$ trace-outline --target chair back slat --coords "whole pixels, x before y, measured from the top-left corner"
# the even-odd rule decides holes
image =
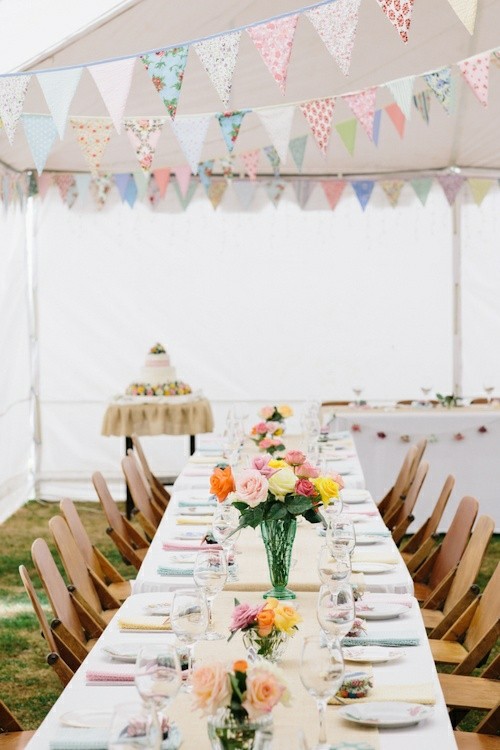
[[[158,523],[152,508],[149,496],[147,492],[137,467],[137,463],[135,458],[131,456],[126,456],[121,462],[123,470],[134,504],[137,509],[154,527],[158,527]]]
[[[136,434],[132,434],[132,442],[135,454],[141,467],[145,477],[150,486],[153,482],[153,475],[147,460],[139,438]]]
[[[54,637],[44,610],[38,597],[28,571],[24,565],[19,565],[19,571],[21,579],[27,594],[30,600],[41,630],[42,635],[45,640],[50,651],[55,653],[59,653]]]
[[[426,539],[436,533],[443,514],[454,487],[455,483],[455,478],[453,475],[449,475],[446,479],[438,499],[429,518],[426,530]]]
[[[23,731],[22,727],[14,716],[3,701],[0,700],[0,733],[11,732],[19,732]]]
[[[469,539],[471,530],[477,515],[479,504],[475,498],[466,495],[460,502],[447,532],[442,543],[435,563],[429,578],[429,586],[432,591],[459,562]]]
[[[384,515],[391,513],[396,506],[398,502],[401,502],[405,495],[410,483],[410,471],[414,463],[415,457],[417,450],[416,446],[412,445],[407,451],[391,492],[390,500],[386,509]]]
[[[390,524],[393,528],[411,515],[428,472],[429,466],[428,462],[422,461],[418,467],[416,474],[403,503],[400,508],[398,513],[390,519]]]
[[[86,563],[77,545],[65,520],[60,516],[55,516],[49,520],[49,526],[64,567],[69,579],[76,589],[98,614],[102,611],[100,600],[89,574]]]
[[[498,628],[500,616],[500,562],[485,588],[466,634],[464,642],[464,647],[469,651],[476,647],[493,627]]]
[[[100,472],[93,472],[92,479],[93,484],[102,506],[109,526],[116,531],[123,537],[126,538],[127,534],[122,515],[117,505],[110,492],[107,484],[103,476]]]
[[[94,551],[94,548],[73,501],[65,497],[60,503],[60,509],[74,539],[86,564],[102,576],[102,570],[98,559]]]
[[[460,561],[448,595],[443,608],[443,613],[446,615],[470,588],[474,583],[478,574],[487,548],[495,528],[495,522],[490,516],[480,516],[477,521],[469,541]]]

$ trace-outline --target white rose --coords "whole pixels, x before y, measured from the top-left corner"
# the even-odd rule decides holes
[[[297,481],[296,475],[290,467],[286,467],[277,471],[277,472],[270,477],[268,481],[269,489],[279,500],[283,500],[285,495],[293,491]]]

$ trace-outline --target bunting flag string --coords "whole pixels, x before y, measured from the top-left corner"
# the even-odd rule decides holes
[[[388,82],[386,86],[390,91],[396,103],[403,113],[406,119],[410,119],[412,106],[413,95],[413,91],[415,76],[409,76]]]
[[[443,175],[438,175],[436,179],[440,184],[451,207],[454,203],[455,199],[462,186],[464,179],[460,174],[445,174]]]
[[[233,74],[239,49],[241,30],[195,43],[194,47],[203,66],[210,78],[226,109],[229,105]]]
[[[426,82],[444,108],[447,113],[450,114],[454,101],[454,94],[451,75],[451,67],[445,67],[441,69],[424,75],[423,77]]]
[[[260,148],[252,151],[246,152],[241,155],[242,160],[244,164],[245,170],[251,180],[255,180],[257,176],[258,164],[260,156]]]
[[[222,199],[227,188],[227,181],[219,179],[212,181],[208,189],[208,197],[215,211],[222,200]]]
[[[171,174],[171,170],[167,167],[168,168],[157,169],[153,171],[153,176],[155,180],[159,190],[159,198],[161,199],[165,197],[166,191],[170,181]]]
[[[379,110],[375,110],[373,122],[373,142],[378,148],[379,141],[381,124],[382,114],[382,110],[378,109]]]
[[[285,182],[280,179],[275,179],[266,185],[266,189],[269,199],[273,204],[275,208],[277,208],[286,186]]]
[[[264,147],[263,150],[267,157],[273,169],[274,174],[275,178],[280,176],[280,158],[274,146],[270,145],[271,146]]]
[[[410,184],[411,184],[416,194],[423,206],[425,206],[432,186],[432,178],[417,178],[412,180]]]
[[[385,110],[397,131],[400,137],[403,138],[405,129],[406,119],[403,113],[398,104],[394,103],[385,107]]]
[[[199,165],[198,170],[198,175],[201,183],[205,189],[207,193],[209,189],[212,179],[214,164],[215,163],[213,159],[204,162]]]
[[[255,181],[245,180],[235,180],[233,183],[233,188],[241,206],[244,211],[248,210],[253,200],[256,189],[256,185]]]
[[[273,77],[277,83],[283,95],[285,94],[288,67],[299,14],[294,14],[250,27],[247,32]]]
[[[337,123],[335,127],[344,145],[351,156],[353,156],[355,147],[357,124],[356,118],[350,120]]]
[[[135,57],[103,64],[89,66],[87,69],[93,78],[110,115],[113,121],[116,131],[120,133],[126,105],[131,85],[133,70],[136,62]]]
[[[348,75],[358,22],[359,7],[361,0],[337,0],[329,4],[306,11],[305,15],[314,27],[330,53],[336,61],[344,75]]]
[[[363,211],[365,211],[373,191],[374,185],[375,184],[373,180],[354,180],[351,184],[354,191],[358,200]]]
[[[177,197],[182,208],[184,212],[189,205],[196,191],[198,183],[190,179],[190,174],[189,176],[190,181],[187,188],[185,192],[181,191],[180,186],[177,181],[174,184],[174,189],[177,195]]]
[[[390,205],[394,208],[397,207],[401,191],[404,185],[404,181],[400,180],[382,180],[380,184],[389,201]]]
[[[480,206],[486,196],[493,185],[493,180],[489,179],[469,178],[467,181],[473,198],[476,205]]]
[[[307,203],[315,186],[315,182],[311,180],[295,180],[292,182],[298,205],[304,210]]]
[[[426,123],[429,125],[431,92],[429,91],[423,91],[414,96],[413,99],[414,105],[419,112]]]
[[[114,180],[122,201],[123,203],[125,200],[126,193],[129,182],[133,179],[131,173],[120,173],[114,175]]]
[[[142,201],[146,194],[148,189],[150,178],[149,174],[144,172],[143,170],[138,170],[133,173],[133,177],[137,190],[137,199]]]
[[[175,167],[173,171],[174,171],[176,179],[176,185],[180,192],[183,198],[187,196],[191,182],[191,169],[189,165],[180,165]]]

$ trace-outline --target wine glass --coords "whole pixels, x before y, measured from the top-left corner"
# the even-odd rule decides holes
[[[329,699],[334,696],[341,684],[344,676],[344,663],[339,642],[332,642],[327,646],[319,636],[312,636],[304,639],[300,669],[300,679],[308,693],[316,699],[319,717],[319,740],[315,750],[329,750],[331,744],[327,742],[326,727],[326,706]]]
[[[186,645],[188,657],[188,669],[187,674],[188,680],[192,673],[194,644],[206,631],[208,624],[208,607],[204,592],[198,589],[181,589],[174,592],[170,612],[170,621],[172,629],[180,642]]]
[[[193,574],[194,580],[197,587],[204,591],[207,600],[209,620],[205,636],[205,640],[213,640],[224,639],[225,636],[215,631],[213,625],[213,620],[212,605],[218,593],[222,590],[227,579],[227,564],[226,555],[223,550],[209,550],[211,549],[198,552],[195,563]]]
[[[237,580],[237,578],[234,561],[234,546],[240,532],[238,530],[240,518],[240,512],[232,505],[227,505],[223,503],[217,505],[214,511],[212,523],[212,533],[214,538],[222,547],[226,555],[228,567],[228,576],[229,580]],[[231,568],[230,565],[231,557],[233,558]]]
[[[351,556],[356,544],[356,538],[354,525],[351,519],[344,515],[344,516],[341,515],[329,521],[326,536],[327,544],[332,548],[335,546],[343,546]]]
[[[317,603],[317,618],[328,644],[341,639],[349,633],[352,628],[355,618],[355,605],[353,591],[349,583],[341,581],[337,581],[334,586],[322,586],[319,593]]]
[[[428,401],[429,394],[430,394],[432,390],[432,386],[421,386],[421,390],[423,394],[424,398],[424,401]]]
[[[363,391],[363,387],[358,385],[352,386],[352,390],[356,397],[356,404],[360,406],[361,400],[360,398]]]
[[[145,704],[128,702],[116,705],[113,712],[108,746],[110,750],[144,750],[148,748],[160,747],[162,738],[153,724],[151,714]],[[162,735],[163,725],[159,730]]]
[[[161,740],[161,733],[158,712],[163,708],[176,696],[180,689],[182,680],[180,662],[176,647],[172,644],[151,644],[140,649],[137,656],[135,670],[135,685],[145,705],[149,708],[154,732],[158,739],[158,744],[151,747],[160,748]]]
[[[324,585],[330,588],[335,586],[340,581],[348,581],[351,574],[351,562],[349,554],[345,552],[345,547],[337,547],[332,551],[331,547],[327,545],[323,545],[320,550],[318,558],[318,571],[320,579]]]
[[[486,392],[488,399],[488,404],[491,404],[492,400],[492,395],[495,389],[495,386],[490,384],[490,381],[487,381],[483,386],[485,392]]]

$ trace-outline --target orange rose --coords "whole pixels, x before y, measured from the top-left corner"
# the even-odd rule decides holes
[[[233,671],[235,672],[239,672],[246,673],[246,672],[248,668],[248,664],[246,660],[238,660],[234,662],[233,667]]]
[[[235,484],[233,474],[230,466],[226,466],[225,468],[217,467],[214,470],[210,478],[210,487],[211,491],[217,498],[219,502],[223,502],[227,498],[230,493],[235,491]]]
[[[275,612],[271,609],[265,609],[258,613],[256,618],[257,622],[257,631],[259,636],[262,637],[268,636],[271,632],[273,630],[275,618]]]

